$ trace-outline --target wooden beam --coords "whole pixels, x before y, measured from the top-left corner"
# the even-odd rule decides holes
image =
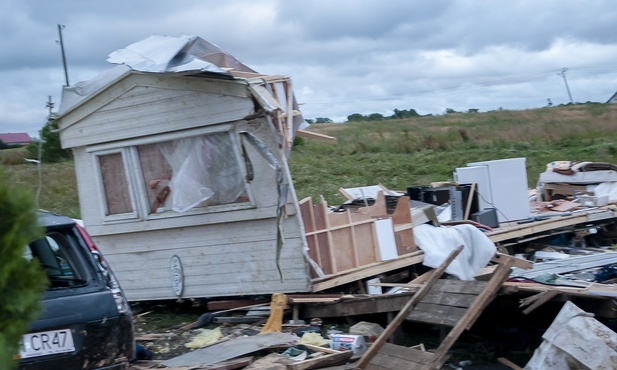
[[[523,368],[522,368],[506,358],[501,357],[496,360],[499,362],[499,363],[509,367],[510,369],[515,370],[523,370]]]
[[[469,194],[468,199],[466,206],[464,215],[463,220],[468,220],[471,207],[475,194],[476,183],[474,182],[471,187]]]
[[[313,281],[313,292],[319,292],[334,287],[342,285],[390,271],[401,268],[420,263],[423,261],[424,255],[422,251],[416,251],[392,260],[378,262],[353,269],[321,278],[315,279]]]
[[[334,137],[306,130],[302,130],[300,129],[296,131],[296,136],[304,138],[320,140],[319,141],[327,142],[331,143],[336,141],[337,139]]]
[[[539,293],[535,296],[536,298],[531,305],[529,305],[524,311],[523,309],[523,314],[527,315],[545,303],[549,301],[560,293],[556,290],[551,290],[553,291],[547,291],[540,293]]]
[[[451,347],[460,336],[464,330],[469,330],[473,324],[481,314],[490,301],[494,298],[501,285],[507,278],[511,269],[511,264],[507,263],[499,266],[483,291],[476,299],[473,304],[469,307],[468,312],[450,331],[441,343],[438,350],[435,354],[430,366],[427,368],[437,368],[441,366],[447,357],[447,353]]]
[[[360,359],[357,365],[360,369],[364,368],[383,345],[394,333],[406,318],[410,311],[414,308],[433,286],[445,271],[448,266],[463,249],[462,245],[452,252],[449,256],[435,271],[426,283],[409,301],[373,343]]]

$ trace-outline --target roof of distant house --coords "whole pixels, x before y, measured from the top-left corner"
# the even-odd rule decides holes
[[[28,133],[0,133],[0,140],[6,144],[15,144],[30,143],[32,140]]]

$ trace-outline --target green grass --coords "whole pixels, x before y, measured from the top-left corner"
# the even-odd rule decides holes
[[[336,137],[335,144],[306,139],[293,148],[289,163],[298,198],[312,197],[316,202],[322,195],[332,206],[346,201],[337,190],[341,187],[352,187],[381,184],[391,189],[405,191],[407,187],[452,180],[454,171],[470,162],[519,157],[526,157],[528,186],[535,187],[539,174],[544,171],[547,163],[558,160],[587,161],[617,163],[617,104],[581,104],[568,106],[518,111],[494,111],[483,113],[460,113],[376,122],[358,122],[342,124],[313,124],[311,130]],[[38,207],[73,217],[80,217],[74,171],[72,161],[53,164],[43,164],[43,184]],[[5,172],[6,178],[35,195],[38,183],[37,165],[24,162],[27,153],[21,148],[0,151],[0,168]]]
[[[299,198],[310,196],[317,200],[322,194],[329,204],[338,204],[345,200],[338,192],[338,188],[382,184],[391,189],[404,191],[408,186],[429,184],[435,182],[452,180],[454,171],[470,162],[519,157],[526,157],[528,180],[529,187],[535,187],[539,174],[545,170],[547,163],[558,160],[589,161],[617,163],[617,105],[585,104],[579,105],[519,111],[495,111],[484,113],[461,113],[376,122],[360,122],[348,124],[325,124],[312,125],[311,130],[336,137],[338,142],[332,144],[308,140],[293,149],[290,161],[291,171]]]
[[[74,168],[72,161],[63,162],[50,164],[44,163],[41,168],[41,174],[42,184],[40,193],[38,197],[38,208],[76,218],[80,217],[76,180]],[[33,163],[25,163],[27,164],[8,165],[0,164],[0,169],[4,172],[5,178],[11,183],[29,192],[35,200],[39,185],[38,166]]]

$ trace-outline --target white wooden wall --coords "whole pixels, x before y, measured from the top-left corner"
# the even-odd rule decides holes
[[[240,120],[252,111],[253,105],[245,86],[238,82],[200,79],[196,78],[161,78],[148,75],[131,75],[61,117],[61,137],[64,147],[73,147],[82,217],[87,229],[105,255],[130,300],[175,299],[171,281],[171,256],[179,256],[184,269],[185,286],[182,298],[267,294],[278,292],[305,292],[311,289],[308,267],[303,251],[307,247],[291,193],[288,198],[288,217],[282,222],[285,241],[279,262],[284,276],[281,283],[276,265],[276,218],[277,188],[275,170],[249,145],[245,146],[254,168],[255,177],[250,185],[254,200],[254,208],[195,214],[177,214],[170,218],[147,217],[135,220],[105,221],[97,182],[97,170],[92,151],[115,148],[174,137],[192,136],[196,133],[220,128],[252,132],[278,155],[278,135],[263,117],[248,122]]]

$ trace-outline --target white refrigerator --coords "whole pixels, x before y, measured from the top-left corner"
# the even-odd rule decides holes
[[[460,184],[467,184],[476,183],[477,189],[480,196],[479,203],[480,210],[495,208],[499,223],[530,218],[530,209],[525,158],[512,158],[488,161],[468,163],[467,167],[457,168],[453,178]]]

